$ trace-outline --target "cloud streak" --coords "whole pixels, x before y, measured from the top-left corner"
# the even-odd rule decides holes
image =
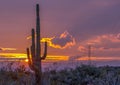
[[[3,51],[13,51],[17,49],[15,48],[6,48],[0,47],[0,50]]]
[[[87,53],[88,49],[88,45],[91,45],[92,47],[91,51],[92,49],[92,53],[93,55],[91,56],[99,56],[110,57],[114,56],[115,57],[119,57],[120,53],[119,54],[120,48],[120,34],[119,33],[117,34],[106,34],[99,36],[94,37],[84,41],[80,43],[79,48],[78,46],[78,50],[82,53]]]

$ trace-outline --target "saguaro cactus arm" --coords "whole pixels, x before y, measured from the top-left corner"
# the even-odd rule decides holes
[[[29,61],[29,63],[28,61],[29,65],[31,65],[31,61],[30,56],[29,48],[26,49],[27,53],[27,57]]]
[[[43,60],[46,58],[47,54],[47,42],[45,42],[44,53],[42,57],[40,58]]]
[[[32,61],[30,57],[30,52],[28,47],[26,50],[27,51],[28,63],[29,66],[31,70],[33,70],[33,66]]]
[[[28,64],[31,70],[35,71],[36,69],[37,71],[35,64],[33,62],[35,62],[35,58],[34,61],[33,60],[34,57],[30,55],[30,49],[28,47],[26,50],[27,52]],[[32,49],[32,46],[31,47]],[[32,52],[31,51],[31,53],[32,53]]]

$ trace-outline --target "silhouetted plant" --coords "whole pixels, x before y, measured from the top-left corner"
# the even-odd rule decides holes
[[[37,4],[36,7],[36,14],[37,18],[36,23],[36,34],[35,31],[33,28],[31,32],[32,32],[32,36],[31,34],[32,38],[32,44],[30,50],[29,49],[28,47],[27,50],[27,54],[29,62],[28,61],[29,65],[29,66],[31,69],[32,70],[36,73],[35,74],[36,81],[35,85],[41,85],[42,84],[41,79],[42,75],[41,68],[41,60],[44,60],[46,58],[47,52],[47,42],[45,42],[45,49],[44,54],[41,58],[41,50],[40,39],[41,41],[40,32],[40,24],[39,9],[39,4]],[[31,57],[30,55],[30,51],[31,49]]]

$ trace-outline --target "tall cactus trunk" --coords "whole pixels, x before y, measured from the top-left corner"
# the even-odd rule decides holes
[[[35,85],[42,85],[41,76],[42,76],[40,72],[38,70],[36,73],[35,71],[35,76],[36,80]]]
[[[42,85],[42,73],[41,64],[41,60],[45,59],[47,54],[47,42],[45,42],[45,46],[44,50],[45,48],[44,54],[41,58],[41,48],[40,39],[41,41],[40,32],[40,24],[39,9],[39,4],[37,4],[36,7],[36,17],[37,15],[36,22],[36,34],[35,31],[33,28],[31,33],[33,34],[31,34],[32,38],[32,44],[30,50],[31,48],[31,58],[30,56],[30,52],[28,51],[30,51],[28,47],[27,50],[27,54],[29,62],[28,61],[29,67],[32,68],[30,69],[34,71],[36,80],[35,83],[35,85]]]
[[[41,53],[41,49],[40,40],[41,40],[40,35],[40,23],[39,10],[39,6],[37,3],[36,8],[36,17],[37,15],[36,20],[36,60],[40,60],[39,62],[36,62],[38,69],[35,73],[37,74],[35,74],[36,78],[36,85],[39,84],[37,85],[41,85],[41,75],[42,77],[41,73],[42,75],[41,70],[41,60],[40,59],[41,55],[40,57]]]

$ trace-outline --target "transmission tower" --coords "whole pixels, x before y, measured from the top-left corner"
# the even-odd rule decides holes
[[[88,45],[88,65],[91,65],[91,45]]]

